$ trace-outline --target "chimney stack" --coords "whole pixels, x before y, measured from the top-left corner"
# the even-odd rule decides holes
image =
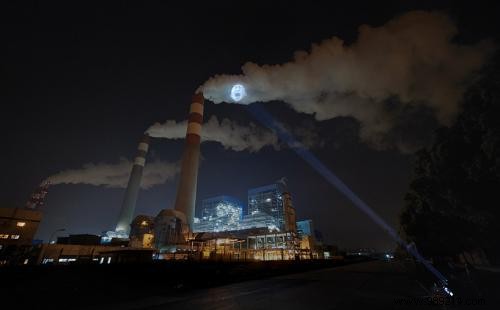
[[[121,211],[115,231],[118,232],[122,232],[127,235],[129,235],[130,229],[130,223],[132,222],[136,204],[138,195],[140,188],[143,171],[145,165],[146,155],[149,147],[150,139],[149,135],[144,135],[139,144],[137,150],[137,154],[135,158],[122,205]]]
[[[201,128],[203,120],[203,110],[204,98],[202,93],[198,93],[193,96],[189,114],[185,148],[182,159],[180,175],[175,204],[175,210],[179,211],[185,214],[187,223],[189,227],[192,231],[193,224],[193,220],[195,209],[197,182],[200,149],[201,133]]]

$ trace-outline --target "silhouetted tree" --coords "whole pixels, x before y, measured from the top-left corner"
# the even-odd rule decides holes
[[[482,248],[491,259],[498,261],[499,256],[500,216],[500,83],[500,57],[496,56],[491,65],[484,69],[481,76],[466,93],[462,107],[462,111],[452,127],[439,128],[436,132],[434,140],[430,147],[417,152],[414,170],[414,178],[410,185],[410,189],[405,198],[406,205],[400,217],[401,229],[407,240],[415,242],[419,250],[425,255],[431,257],[453,256],[472,248]]]

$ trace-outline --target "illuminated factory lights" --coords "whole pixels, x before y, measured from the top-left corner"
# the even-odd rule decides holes
[[[194,232],[218,232],[243,230],[257,228],[266,228],[270,231],[275,232],[295,232],[295,225],[296,219],[290,195],[285,187],[280,183],[275,183],[269,185],[253,188],[248,191],[248,209],[243,216],[243,205],[237,199],[227,196],[219,196],[203,200],[199,214],[200,218],[195,218],[194,223]]]
[[[220,196],[204,200],[202,201],[201,218],[194,218],[194,232],[204,231],[219,232],[217,231],[237,230],[238,228],[239,222],[242,216],[242,206],[240,202],[228,196]]]

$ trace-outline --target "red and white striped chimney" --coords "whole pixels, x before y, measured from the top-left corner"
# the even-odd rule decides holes
[[[192,229],[196,198],[197,182],[200,149],[201,133],[203,118],[204,98],[202,93],[198,93],[193,96],[189,114],[185,148],[182,159],[180,175],[175,204],[175,210],[180,211],[186,215],[187,224]]]
[[[128,235],[130,231],[130,223],[132,222],[138,195],[141,183],[143,171],[145,164],[147,152],[149,147],[150,139],[149,135],[144,135],[139,144],[137,150],[137,154],[134,161],[128,184],[126,190],[119,217],[115,231],[118,231]]]

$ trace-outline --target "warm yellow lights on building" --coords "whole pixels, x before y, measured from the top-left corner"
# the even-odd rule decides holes
[[[26,224],[26,222],[17,222],[16,226],[20,227],[24,227]]]
[[[154,236],[153,234],[149,234],[145,233],[143,237],[142,246],[144,248],[152,248],[153,246],[153,242]]]
[[[141,226],[147,226],[148,225],[147,221],[142,221],[141,224]]]

